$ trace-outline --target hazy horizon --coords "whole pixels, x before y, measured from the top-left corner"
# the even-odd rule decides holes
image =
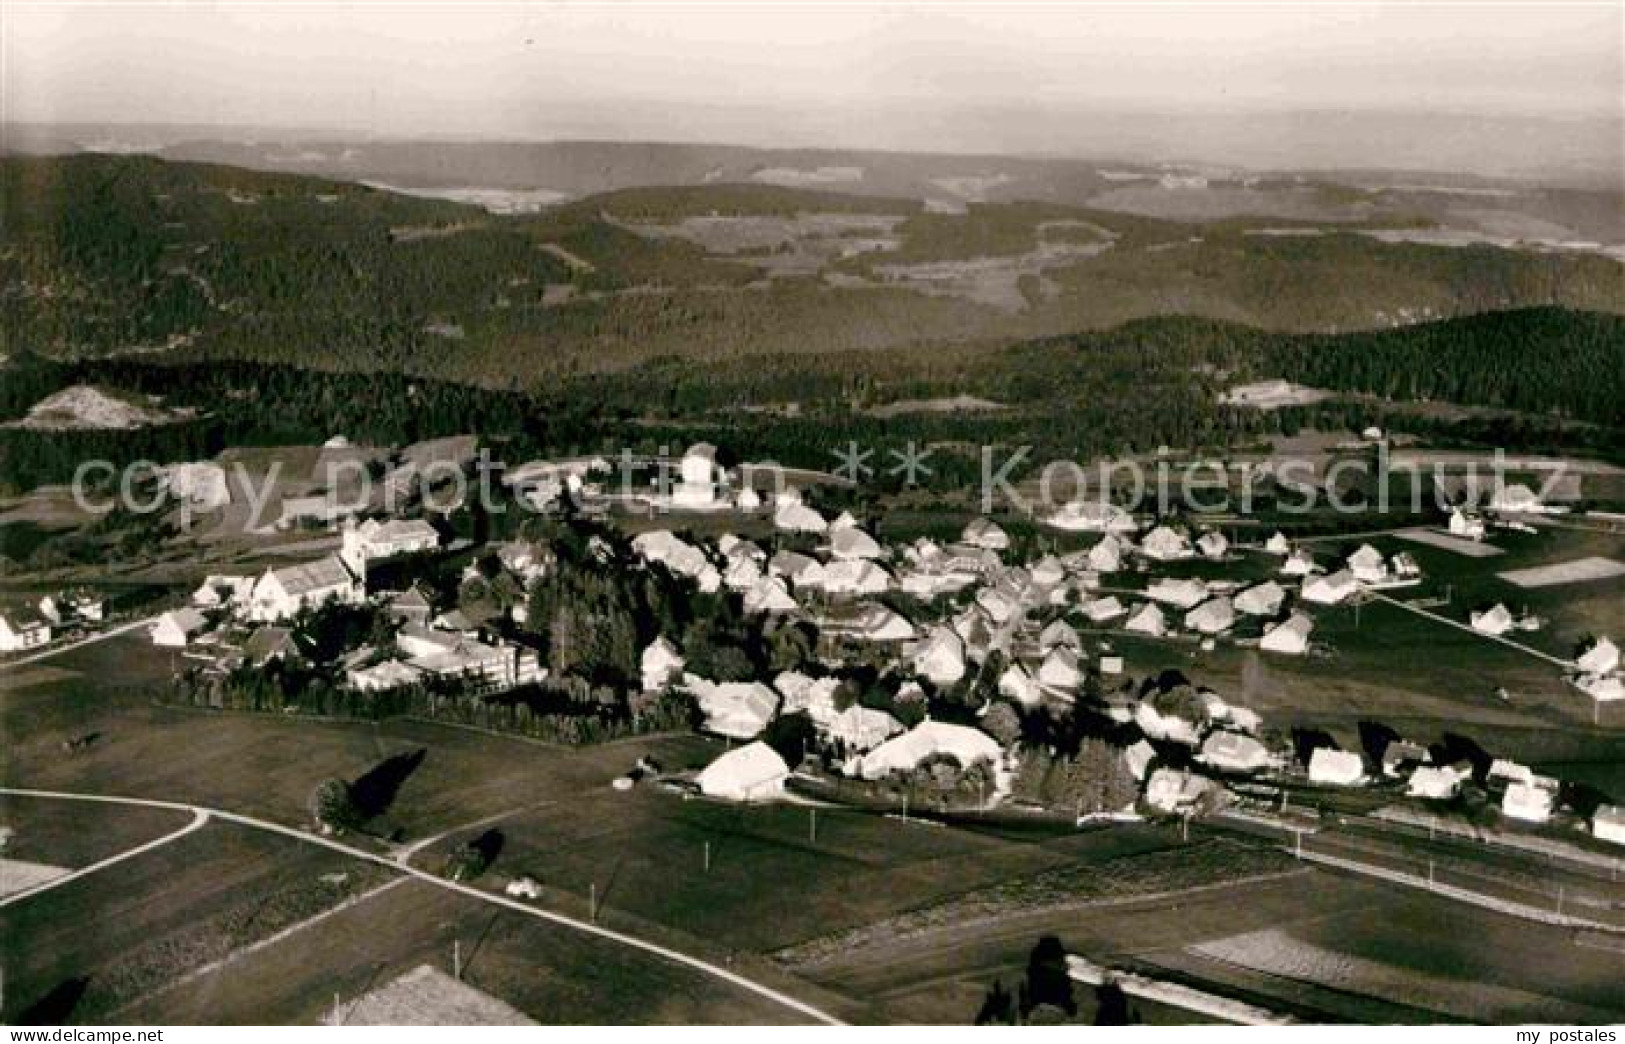
[[[3,119],[8,125],[187,126],[382,141],[540,142],[576,140],[1197,161],[1261,168],[1439,169],[1502,174],[1562,172],[1617,178],[1625,149],[1621,47],[1625,7],[1618,4],[1027,5],[640,5],[420,6],[390,5],[48,6],[8,2],[3,13]]]

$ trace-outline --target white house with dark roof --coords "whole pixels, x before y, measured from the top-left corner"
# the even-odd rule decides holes
[[[305,608],[315,608],[327,603],[350,604],[358,602],[362,595],[360,583],[338,556],[334,555],[316,561],[266,570],[255,585],[249,599],[248,616],[255,621],[274,622],[289,618]]]
[[[207,629],[208,621],[197,609],[182,608],[166,612],[159,617],[150,628],[149,634],[154,645],[173,648],[179,648],[187,646]]]
[[[50,642],[52,632],[49,622],[35,610],[28,608],[0,608],[0,651],[20,651],[40,647]]]

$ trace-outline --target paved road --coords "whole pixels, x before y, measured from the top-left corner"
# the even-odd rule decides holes
[[[84,646],[107,640],[130,632],[137,629],[152,626],[158,619],[157,615],[131,621],[72,642],[60,645],[54,645],[29,655],[0,662],[0,671],[38,662]]]
[[[394,859],[295,828],[223,810],[159,800],[3,787],[0,795],[89,802],[176,810],[277,834],[322,847],[403,873],[445,890],[456,892],[481,902],[554,923],[640,950],[721,980],[769,1000],[810,1019],[829,1025],[842,1025],[841,1021],[823,1010],[708,961],[630,935],[449,880]],[[187,829],[196,829],[202,823],[195,823]],[[121,858],[136,854],[134,850]]]
[[[4,907],[47,891],[168,844],[199,829],[209,821],[209,812],[193,808],[193,819],[188,825],[176,831],[90,865],[40,883],[32,887],[6,896],[0,900],[0,908]]]

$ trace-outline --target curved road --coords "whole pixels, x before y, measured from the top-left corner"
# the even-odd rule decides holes
[[[211,818],[286,836],[305,843],[318,845],[351,857],[380,865],[485,903],[558,924],[649,953],[737,986],[818,1022],[830,1025],[842,1025],[841,1021],[823,1010],[708,961],[614,930],[451,881],[402,862],[299,829],[218,809],[152,799],[0,787],[0,795],[148,807],[189,812],[196,818],[184,831],[195,830]],[[118,857],[114,861],[139,853],[150,845]],[[151,844],[165,843],[175,836],[171,835]]]

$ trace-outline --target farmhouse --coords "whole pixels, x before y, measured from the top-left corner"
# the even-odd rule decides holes
[[[1066,577],[1066,567],[1052,554],[1048,554],[1030,567],[1029,573],[1032,583],[1042,587],[1051,587],[1063,583]]]
[[[1107,596],[1087,602],[1083,607],[1084,614],[1093,623],[1102,624],[1125,614],[1127,609],[1116,596]]]
[[[893,772],[910,770],[931,757],[945,754],[967,768],[980,761],[988,761],[996,766],[1002,755],[998,743],[985,733],[973,728],[930,720],[926,720],[911,730],[884,743],[861,758],[857,767],[863,779],[879,779]]]
[[[1163,578],[1154,582],[1146,591],[1147,596],[1154,601],[1166,603],[1180,609],[1191,609],[1198,605],[1208,597],[1208,588],[1202,581],[1191,578]]]
[[[1222,596],[1206,601],[1185,615],[1184,620],[1186,627],[1199,633],[1209,635],[1217,635],[1227,630],[1234,625],[1236,617],[1233,605],[1229,598]]]
[[[149,630],[153,645],[176,648],[186,646],[207,629],[208,622],[202,614],[195,609],[185,608],[163,613]]]
[[[51,628],[47,620],[33,610],[24,608],[0,609],[0,651],[19,651],[45,645],[51,640]]]
[[[964,643],[956,631],[949,627],[937,626],[932,629],[928,635],[919,645],[913,655],[913,667],[916,672],[938,686],[952,685],[964,675],[966,668]]]
[[[1063,646],[1076,650],[1081,649],[1082,642],[1077,630],[1062,618],[1057,618],[1045,627],[1037,638],[1039,650],[1046,653],[1055,647]]]
[[[668,530],[655,530],[640,534],[632,540],[632,547],[645,561],[662,564],[674,574],[694,579],[704,593],[713,593],[721,587],[721,575],[700,549],[676,536]]]
[[[1620,650],[1608,637],[1601,637],[1593,640],[1576,659],[1576,665],[1582,673],[1594,675],[1604,675],[1612,673],[1619,668],[1621,661]]]
[[[1309,639],[1314,627],[1313,620],[1307,615],[1294,612],[1291,617],[1267,630],[1260,641],[1260,648],[1266,651],[1290,655],[1304,655],[1309,649]]]
[[[82,588],[45,596],[38,603],[39,612],[54,627],[77,621],[100,622],[106,618],[106,599]]]
[[[1233,604],[1236,611],[1253,616],[1274,617],[1279,611],[1286,596],[1286,590],[1272,579],[1243,590],[1234,597]]]
[[[1176,706],[1159,707],[1157,698],[1152,697],[1140,700],[1134,708],[1133,720],[1148,738],[1178,743],[1194,748],[1200,743],[1203,724]]]
[[[274,622],[289,618],[303,609],[314,608],[329,602],[347,604],[357,602],[361,596],[360,586],[339,557],[331,556],[308,563],[267,570],[256,583],[250,596],[248,614],[250,619],[263,622]]]
[[[1017,663],[1008,666],[998,679],[998,690],[1001,695],[1027,708],[1037,707],[1043,701],[1043,688],[1025,667]]]
[[[1319,568],[1312,553],[1308,549],[1299,548],[1289,552],[1282,565],[1280,572],[1286,576],[1304,577],[1315,573]]]
[[[719,506],[718,491],[721,485],[722,471],[718,464],[716,447],[708,443],[699,443],[690,447],[681,459],[679,467],[680,480],[672,492],[672,503],[674,507],[687,510],[707,510]]]
[[[1486,528],[1483,520],[1475,515],[1470,515],[1458,507],[1452,510],[1447,528],[1450,535],[1474,541],[1482,541],[1486,535]]]
[[[1257,739],[1240,733],[1215,731],[1204,740],[1197,759],[1219,771],[1242,773],[1254,772],[1267,768],[1271,760],[1267,749]]]
[[[822,585],[825,591],[833,595],[860,596],[884,593],[891,585],[892,579],[886,570],[872,562],[860,559],[831,561],[823,570]]]
[[[748,555],[727,555],[727,562],[723,575],[723,583],[730,591],[746,591],[756,585],[763,577],[762,566],[756,559]]]
[[[255,577],[242,575],[220,575],[210,574],[191,595],[191,603],[202,608],[212,608],[229,605],[234,606],[244,605],[250,600],[255,583]]]
[[[1156,751],[1149,741],[1142,738],[1132,745],[1124,749],[1122,756],[1126,767],[1136,780],[1143,781],[1152,763],[1156,757]]]
[[[1145,801],[1152,808],[1167,813],[1174,813],[1194,807],[1208,791],[1212,784],[1205,778],[1188,772],[1165,768],[1159,768],[1152,773],[1145,790]]]
[[[1513,782],[1504,791],[1501,807],[1502,814],[1508,818],[1531,823],[1544,823],[1551,817],[1555,800],[1555,788],[1545,785],[1546,781],[1538,779],[1532,782]]]
[[[1381,552],[1366,543],[1348,557],[1346,565],[1356,581],[1367,584],[1380,584],[1388,578],[1388,565]]]
[[[760,614],[786,613],[795,611],[799,606],[790,593],[783,580],[778,577],[763,576],[743,595],[743,607],[747,613]]]
[[[1533,514],[1554,514],[1563,513],[1563,509],[1546,505],[1537,494],[1527,485],[1518,483],[1502,484],[1493,491],[1488,505],[1490,510],[1495,512]]]
[[[368,562],[377,559],[387,559],[406,554],[430,551],[439,546],[440,536],[433,526],[421,519],[406,520],[396,519],[381,521],[370,519],[357,526],[352,519],[344,526],[340,555],[345,564],[356,577],[365,577]]]
[[[1130,616],[1123,626],[1125,630],[1157,637],[1165,636],[1167,632],[1166,619],[1160,607],[1151,603],[1146,603]]]
[[[1089,568],[1095,571],[1104,573],[1117,572],[1121,567],[1124,546],[1116,536],[1108,534],[1087,552],[1087,560]]]
[[[972,547],[998,552],[1007,550],[1010,546],[1010,540],[1004,530],[988,518],[976,518],[967,523],[961,535],[962,542]]]
[[[1160,561],[1169,561],[1191,557],[1194,553],[1188,540],[1182,535],[1167,526],[1157,526],[1142,539],[1139,550],[1145,557]]]
[[[1472,628],[1482,633],[1494,636],[1503,635],[1514,628],[1515,620],[1503,604],[1497,604],[1488,610],[1471,612],[1469,618]]]
[[[642,652],[640,662],[641,684],[644,692],[656,692],[681,679],[685,661],[672,643],[663,636],[658,636]]]
[[[761,733],[778,709],[779,695],[771,688],[759,682],[732,682],[716,683],[690,675],[685,675],[685,685],[696,698],[705,717],[705,729],[716,734],[736,739],[752,739]]]
[[[884,552],[879,543],[870,535],[854,525],[833,529],[829,547],[830,553],[837,559],[877,559],[883,557]]]
[[[873,749],[904,730],[902,725],[891,715],[883,711],[858,705],[854,705],[835,715],[828,723],[827,732],[829,738],[853,753],[863,753]]]
[[[841,683],[834,677],[814,679],[796,671],[783,671],[774,679],[774,688],[783,698],[781,713],[805,713],[818,727],[827,728],[839,714],[835,701]]]
[[[1438,767],[1423,765],[1413,771],[1407,783],[1407,796],[1433,800],[1447,800],[1455,797],[1465,777],[1453,766],[1444,766]]]
[[[418,682],[422,674],[415,668],[399,660],[388,660],[370,667],[352,669],[346,673],[345,679],[348,686],[359,691],[370,692],[388,691]]]
[[[786,502],[781,500],[775,508],[774,525],[778,529],[786,532],[820,534],[826,532],[828,528],[826,520],[814,509],[798,501]]]
[[[1617,844],[1625,844],[1625,806],[1617,805],[1600,805],[1592,816],[1592,833],[1596,839]]]
[[[1077,650],[1068,646],[1057,646],[1052,648],[1043,661],[1037,673],[1037,681],[1046,688],[1067,691],[1075,690],[1083,681],[1084,673],[1081,667]]]
[[[1290,543],[1283,533],[1276,531],[1265,541],[1263,548],[1267,553],[1285,556],[1291,553],[1292,548]]]
[[[744,802],[774,799],[782,794],[789,767],[781,756],[768,744],[758,741],[722,754],[698,775],[698,786],[703,794],[727,800]]]
[[[1341,570],[1330,575],[1305,577],[1299,595],[1306,601],[1323,605],[1334,605],[1339,604],[1356,593],[1358,588],[1354,575],[1348,570]]]
[[[915,636],[915,628],[909,621],[898,613],[882,605],[874,604],[863,607],[849,627],[853,635],[864,640],[878,642],[898,642],[912,640]]]
[[[1314,750],[1309,761],[1308,772],[1310,782],[1325,785],[1349,786],[1362,784],[1365,779],[1364,766],[1360,754],[1337,750],[1330,747],[1321,747]]]
[[[1047,525],[1064,531],[1077,532],[1131,533],[1138,528],[1132,516],[1118,506],[1100,501],[1079,500],[1068,503],[1045,520]]]
[[[1216,530],[1212,530],[1203,534],[1197,541],[1196,546],[1203,556],[1211,560],[1218,560],[1223,558],[1229,549],[1229,541],[1222,533]]]

